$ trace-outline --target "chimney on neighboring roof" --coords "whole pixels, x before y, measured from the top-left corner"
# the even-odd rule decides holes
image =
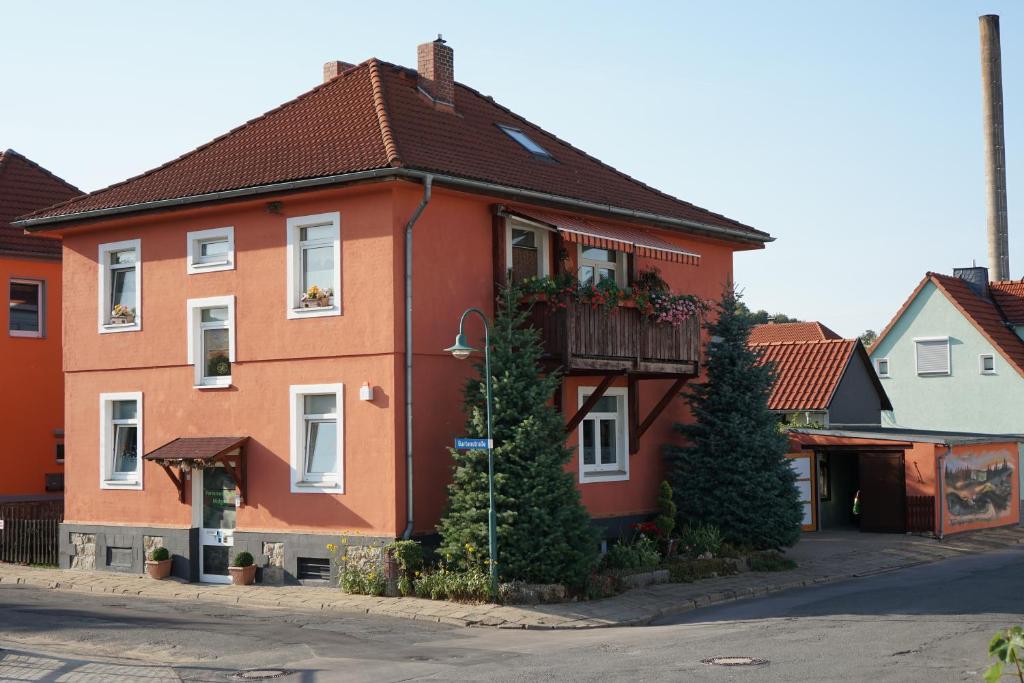
[[[971,266],[973,267],[954,268],[953,273],[954,277],[964,280],[972,290],[980,297],[987,299],[990,297],[989,292],[989,272],[987,267]]]
[[[355,65],[341,61],[333,60],[324,63],[323,68],[323,82],[326,82],[334,78],[344,71],[353,67]]]
[[[1006,280],[1010,279],[1008,245],[1008,225],[1006,183],[1006,159],[1005,150],[999,19],[998,15],[984,15],[979,18],[983,99],[987,209],[989,263],[994,280]]]
[[[421,90],[437,103],[454,107],[455,90],[454,83],[454,50],[448,46],[439,33],[436,40],[418,46],[417,65]]]

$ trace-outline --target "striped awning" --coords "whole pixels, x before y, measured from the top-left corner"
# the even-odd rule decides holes
[[[649,258],[699,266],[700,254],[682,249],[657,236],[638,229],[611,225],[586,217],[559,214],[532,207],[507,206],[500,213],[543,224],[559,232],[566,241],[577,243],[589,246],[626,252]]]

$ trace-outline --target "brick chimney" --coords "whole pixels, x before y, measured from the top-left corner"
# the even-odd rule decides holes
[[[323,68],[323,82],[326,82],[334,78],[344,71],[353,67],[355,65],[341,61],[333,60],[324,63]]]
[[[421,89],[437,103],[454,107],[454,53],[452,48],[446,45],[446,41],[439,34],[436,40],[418,46],[418,71]]]

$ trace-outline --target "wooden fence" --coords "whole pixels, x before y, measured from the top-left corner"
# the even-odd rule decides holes
[[[63,518],[63,500],[7,503],[0,504],[0,519],[3,523],[3,529],[0,529],[0,562],[46,565],[56,566],[58,562],[59,525]]]
[[[0,561],[4,562],[56,566],[58,562],[59,519],[5,519],[3,528],[0,532]]]
[[[906,531],[914,533],[934,532],[935,496],[906,496]]]

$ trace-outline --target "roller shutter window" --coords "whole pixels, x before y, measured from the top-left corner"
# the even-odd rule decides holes
[[[949,338],[944,339],[922,340],[916,341],[916,351],[917,371],[918,375],[950,375],[950,353]]]

